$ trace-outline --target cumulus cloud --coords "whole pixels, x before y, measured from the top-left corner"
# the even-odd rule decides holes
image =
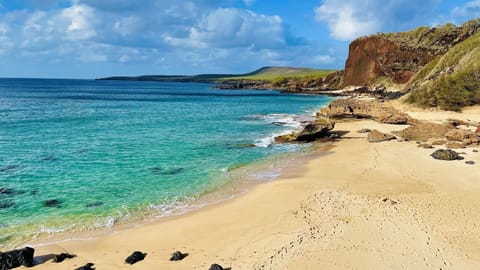
[[[326,24],[330,30],[331,36],[339,40],[351,40],[360,36],[382,31],[401,31],[418,26],[421,22],[428,21],[428,17],[432,14],[433,10],[431,7],[436,5],[441,0],[426,0],[419,2],[415,0],[394,0],[390,1],[376,0],[361,1],[353,0],[336,1],[334,0],[324,0],[322,4],[315,9],[316,20]]]
[[[463,6],[457,7],[452,10],[452,14],[451,15],[455,18],[467,19],[471,19],[480,17],[480,0],[474,0],[468,2]]]
[[[241,66],[244,72],[265,65],[300,65],[309,66],[332,64],[336,58],[331,54],[292,35],[280,16],[262,14],[245,9],[231,7],[232,0],[135,0],[25,0],[36,5],[31,8],[11,8],[0,15],[0,51],[2,63],[10,62],[25,69],[30,65],[30,69],[42,71],[47,69],[35,69],[33,63],[39,63],[43,66],[88,66],[97,71],[102,65],[108,68],[106,75],[113,75],[111,67],[121,67],[136,74],[143,73],[137,67],[145,68],[145,73],[193,73],[216,72],[238,72]]]
[[[201,48],[214,47],[219,48],[248,47],[273,48],[286,45],[287,36],[281,18],[277,16],[267,16],[254,13],[250,11],[231,8],[219,8],[204,16],[197,24],[190,28],[188,36],[179,38],[169,35],[165,35],[164,39],[169,45]]]

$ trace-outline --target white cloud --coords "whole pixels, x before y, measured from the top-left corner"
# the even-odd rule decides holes
[[[244,4],[248,6],[252,5],[255,1],[256,0],[243,0]]]
[[[471,19],[480,17],[480,0],[473,0],[468,2],[463,6],[454,8],[451,15],[454,17],[458,17]]]
[[[194,26],[190,27],[188,36],[179,38],[169,35],[164,35],[164,40],[169,44],[175,46],[181,46],[197,48],[205,48],[212,47],[221,48],[244,47],[254,46],[264,48],[272,48],[286,45],[286,33],[281,18],[277,16],[268,16],[245,10],[230,8],[219,8],[203,16]]]
[[[68,21],[68,26],[66,30],[68,38],[73,40],[77,40],[88,39],[94,37],[96,33],[94,29],[92,21],[94,20],[95,16],[95,10],[89,6],[83,5],[72,5],[74,6],[64,9],[61,13],[61,18],[62,18]]]
[[[316,20],[326,24],[330,31],[331,36],[336,39],[348,41],[363,35],[372,34],[382,31],[402,31],[417,27],[432,20],[431,16],[433,12],[432,6],[437,4],[442,0],[424,0],[420,2],[413,0],[392,0],[388,1],[380,0],[364,0],[366,1],[350,0],[339,1],[333,0],[324,0],[322,4],[315,9]]]
[[[381,26],[379,21],[373,16],[369,16],[364,13],[365,9],[360,13],[358,8],[353,5],[346,5],[338,4],[338,1],[327,1],[316,9],[316,19],[327,23],[330,29],[332,36],[341,40],[350,40],[361,35],[372,33],[378,30]]]

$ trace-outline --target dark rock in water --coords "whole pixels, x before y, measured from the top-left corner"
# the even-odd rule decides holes
[[[0,202],[0,209],[5,209],[10,208],[14,206],[14,203],[12,202]]]
[[[173,253],[170,259],[170,261],[178,261],[182,260],[189,255],[187,254],[189,253],[183,253],[179,251],[177,251]]]
[[[368,133],[372,130],[371,129],[365,128],[360,130],[359,129],[358,133]]]
[[[167,169],[159,167],[153,167],[152,169],[151,167],[151,172],[155,174],[170,175],[172,175],[180,173],[184,171],[184,168],[171,168]]]
[[[125,262],[132,265],[138,262],[143,260],[147,254],[148,253],[143,253],[139,251],[134,251],[130,256],[125,259]]]
[[[0,253],[0,270],[6,270],[22,266],[31,267],[33,264],[34,249],[29,247],[24,247],[26,248],[15,250],[9,251],[4,253]]]
[[[212,264],[209,269],[210,270],[223,270],[225,269],[221,266],[217,264]]]
[[[53,262],[58,263],[62,262],[66,259],[71,259],[76,257],[76,255],[66,253],[63,253],[59,254],[55,255],[55,256],[53,260]]]
[[[60,208],[62,203],[62,202],[56,199],[51,199],[43,202],[44,207],[53,207]]]
[[[431,154],[431,155],[434,159],[441,160],[460,160],[464,158],[458,155],[460,154],[450,149],[440,149]]]
[[[97,201],[99,202],[95,202],[89,203],[85,206],[88,208],[94,208],[99,207],[103,205],[103,202]]]
[[[3,194],[8,195],[13,194],[14,190],[13,192],[13,189],[11,189],[0,187],[0,194]]]
[[[394,140],[396,137],[390,134],[383,133],[377,130],[373,130],[368,133],[367,140],[372,143],[375,143],[387,141]]]
[[[475,162],[473,161],[466,161],[465,164],[470,165],[475,165]]]
[[[477,153],[478,151],[479,150],[474,150],[471,152]]]
[[[76,270],[95,270],[95,267],[92,267],[95,265],[92,263],[88,263],[85,265],[75,269]]]
[[[50,156],[45,156],[44,155],[43,160],[48,161],[53,161],[57,160],[57,158],[53,156],[49,155]]]
[[[8,166],[1,168],[0,167],[0,172],[5,172],[9,171],[14,170],[20,167],[19,165],[8,165]]]

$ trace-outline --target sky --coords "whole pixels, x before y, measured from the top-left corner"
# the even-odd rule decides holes
[[[348,52],[348,44],[359,36],[383,32],[406,31],[423,25],[434,26],[449,22],[459,24],[467,20],[480,17],[480,0],[460,0],[456,1],[432,0],[228,0],[0,0],[0,77],[81,78],[95,78],[118,75],[168,74],[237,73],[247,73],[263,66],[287,66],[338,69],[343,68]]]

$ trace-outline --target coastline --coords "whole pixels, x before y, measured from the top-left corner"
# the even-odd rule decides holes
[[[37,245],[36,256],[65,252],[77,254],[77,258],[58,264],[48,261],[38,265],[35,269],[71,269],[92,261],[98,269],[128,269],[123,260],[135,250],[148,253],[146,260],[135,265],[135,269],[206,269],[214,262],[233,269],[288,269],[297,267],[311,269],[319,266],[329,269],[375,268],[382,269],[428,269],[432,268],[457,269],[477,269],[480,265],[480,234],[478,230],[480,216],[474,212],[480,190],[478,167],[468,165],[460,161],[448,162],[433,160],[429,155],[432,149],[419,149],[414,142],[399,142],[395,141],[373,144],[366,142],[365,135],[355,132],[362,128],[375,128],[385,132],[401,129],[405,126],[381,124],[368,120],[338,123],[336,129],[350,132],[323,156],[314,158],[301,167],[292,169],[295,173],[254,187],[242,196],[189,213],[92,239],[80,240],[69,240],[49,245]],[[190,255],[181,262],[168,262],[169,255],[178,249]],[[480,164],[480,156],[468,149],[468,158]]]

